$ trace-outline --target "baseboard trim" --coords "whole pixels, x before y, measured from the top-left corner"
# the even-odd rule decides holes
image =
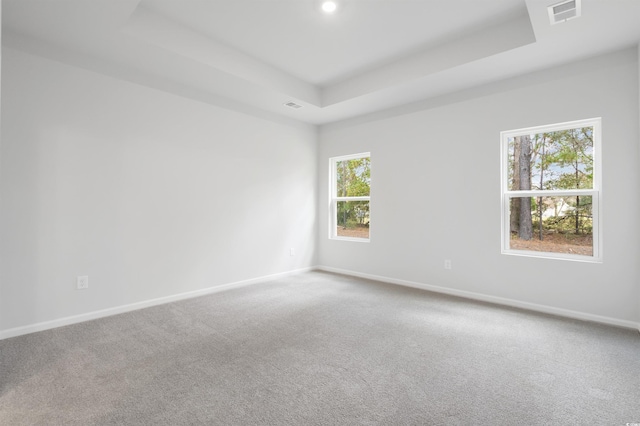
[[[0,330],[0,340],[10,338],[78,323],[124,313],[159,305],[206,295],[269,281],[314,270],[316,267],[308,267],[259,277],[215,286],[207,288],[139,302],[91,312],[18,327],[5,330]]]
[[[416,288],[449,295],[501,305],[518,308],[575,319],[594,322],[626,328],[637,329],[640,333],[640,323],[619,319],[560,308],[543,305],[506,298],[444,287],[388,277],[364,273],[343,269],[324,266],[317,266],[316,270],[324,271],[368,279],[408,287]]]

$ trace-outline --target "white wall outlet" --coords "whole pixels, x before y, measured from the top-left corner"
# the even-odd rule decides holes
[[[77,279],[77,289],[87,289],[89,284],[89,277],[87,276],[78,276]]]
[[[293,256],[291,257],[295,256],[295,250],[294,248],[290,248],[290,256]]]
[[[449,259],[445,259],[444,262],[444,268],[448,270],[451,270],[452,268],[452,261]]]

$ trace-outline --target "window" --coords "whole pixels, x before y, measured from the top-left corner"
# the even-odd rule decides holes
[[[371,166],[369,153],[362,153],[353,155],[330,158],[330,203],[329,238],[359,241],[369,241],[370,229],[370,174]]]
[[[601,218],[599,209],[601,172],[600,159],[601,120],[599,118],[545,126],[501,132],[502,186],[502,253],[577,260],[600,261],[602,256],[600,244]]]

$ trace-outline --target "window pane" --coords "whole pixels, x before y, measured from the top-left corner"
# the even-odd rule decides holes
[[[509,177],[509,190],[593,189],[593,126],[552,132],[526,135],[509,138],[508,145]]]
[[[368,240],[369,236],[369,201],[337,201],[336,223],[337,225],[336,235],[343,237],[363,238]]]
[[[341,197],[370,196],[370,157],[361,158],[341,161],[336,161],[337,192],[336,196]]]
[[[593,231],[592,196],[564,196],[562,197],[514,197],[510,199],[510,240],[509,249],[514,250],[522,250],[555,253],[562,253],[593,256]]]

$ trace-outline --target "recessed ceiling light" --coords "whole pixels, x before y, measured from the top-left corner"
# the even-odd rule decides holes
[[[327,0],[322,2],[321,7],[322,11],[328,14],[334,13],[335,12],[337,8],[337,4],[335,1]]]

